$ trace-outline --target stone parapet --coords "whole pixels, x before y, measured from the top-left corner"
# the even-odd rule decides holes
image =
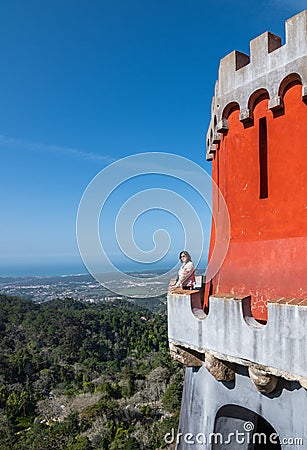
[[[294,301],[282,299],[273,303],[268,303],[268,322],[264,326],[247,314],[249,298],[243,298],[210,296],[209,314],[196,314],[197,311],[191,309],[191,295],[168,294],[168,331],[169,341],[174,345],[193,350],[201,354],[209,352],[218,359],[247,366],[255,365],[270,374],[282,377],[288,380],[297,380],[306,383],[307,371],[307,305],[305,300]]]

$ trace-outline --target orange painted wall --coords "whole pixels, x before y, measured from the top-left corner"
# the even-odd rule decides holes
[[[213,280],[213,293],[252,295],[252,310],[254,317],[260,320],[267,320],[267,302],[281,297],[292,298],[302,298],[307,297],[306,281],[307,277],[307,194],[306,190],[307,166],[307,106],[301,99],[301,85],[295,85],[288,89],[284,96],[284,113],[274,118],[272,111],[268,110],[268,99],[263,99],[257,103],[254,109],[254,125],[245,128],[239,119],[239,110],[233,111],[228,118],[229,129],[222,139],[213,161],[213,176],[226,200],[230,216],[231,226],[231,237],[229,249],[225,260],[219,272]],[[259,119],[265,117],[267,121],[268,170],[268,198],[260,199],[259,150]],[[213,199],[213,208],[218,209],[217,200]]]

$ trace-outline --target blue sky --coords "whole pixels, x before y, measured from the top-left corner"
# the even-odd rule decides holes
[[[123,157],[142,152],[166,152],[187,157],[210,172],[210,165],[204,158],[206,130],[210,119],[210,106],[220,58],[235,49],[249,54],[249,41],[267,30],[284,37],[284,21],[307,7],[307,1],[295,0],[242,1],[180,0],[82,1],[78,0],[26,1],[0,2],[0,136],[1,172],[0,275],[62,274],[84,271],[77,248],[75,225],[79,202],[87,186],[96,175],[109,164]],[[147,246],[148,229],[145,218],[143,226],[135,225],[140,245]],[[150,182],[134,179],[135,191],[150,187]],[[170,180],[160,184],[164,188],[186,191]],[[172,216],[165,221],[175,232],[174,253],[176,248],[177,227]],[[146,221],[151,225],[159,220],[151,213]],[[205,232],[209,236],[209,219],[203,223]],[[153,184],[159,187],[161,179],[157,177]],[[197,195],[189,196],[197,205]],[[113,205],[121,204],[116,197]]]

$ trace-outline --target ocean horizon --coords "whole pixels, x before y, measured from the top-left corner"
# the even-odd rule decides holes
[[[64,265],[58,264],[46,265],[30,264],[26,266],[12,265],[8,266],[0,265],[0,278],[13,277],[11,278],[26,277],[43,277],[62,276],[85,275],[89,275],[90,273],[83,264],[76,264]],[[139,265],[138,267],[132,266],[118,266],[118,270],[124,272],[156,272],[163,271],[167,272],[171,269],[170,265],[166,266],[157,266]],[[112,273],[111,271],[103,273]]]

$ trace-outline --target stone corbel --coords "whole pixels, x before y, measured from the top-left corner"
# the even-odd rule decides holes
[[[307,378],[305,377],[300,377],[299,380],[300,385],[305,389],[307,390]]]
[[[278,377],[268,373],[264,370],[256,367],[257,366],[250,366],[248,369],[249,375],[257,390],[264,394],[267,394],[273,392],[276,387],[278,381]]]
[[[169,342],[170,356],[171,354],[172,360],[173,359],[179,362],[188,367],[201,367],[202,365],[202,360],[195,355],[176,345],[171,342]]]
[[[206,368],[214,378],[218,381],[233,381],[235,378],[235,374],[234,370],[233,370],[221,360],[220,360],[215,357],[209,352],[205,352],[205,366]]]

